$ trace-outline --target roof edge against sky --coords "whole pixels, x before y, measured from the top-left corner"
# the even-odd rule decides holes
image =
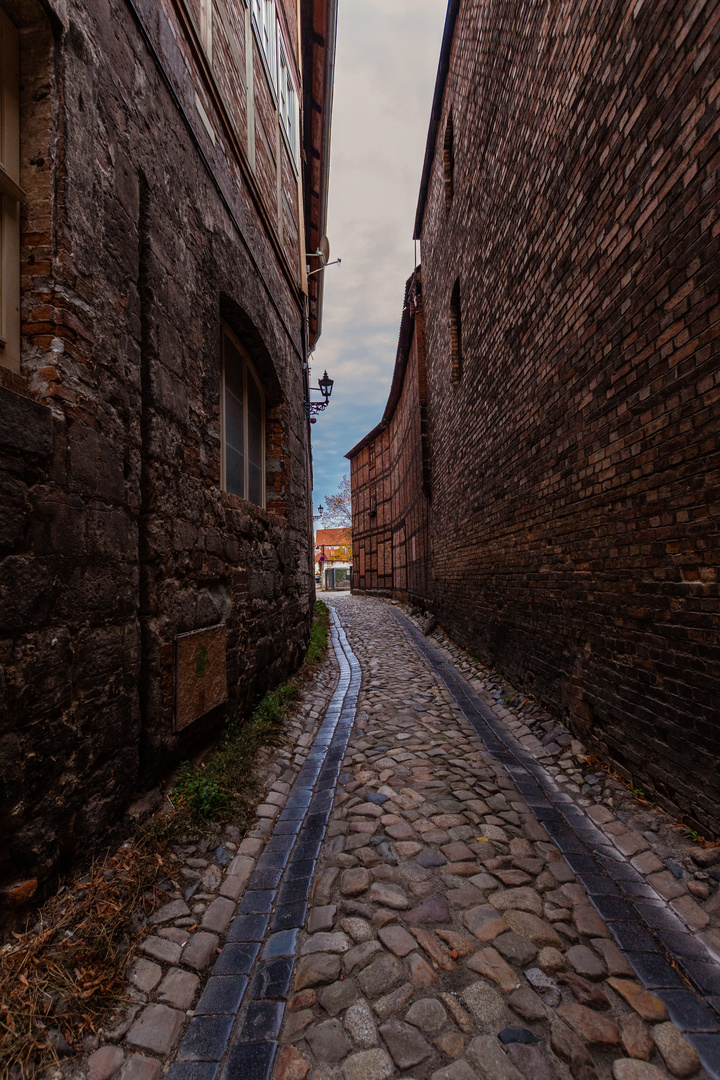
[[[418,202],[416,214],[413,238],[420,239],[431,170],[435,152],[435,148],[442,107],[445,86],[449,68],[450,56],[456,21],[460,5],[460,0],[449,0],[448,5],[435,86]]]
[[[415,316],[411,309],[410,301],[410,292],[413,282],[420,279],[420,267],[418,266],[406,282],[404,294],[404,302],[394,369],[389,395],[381,421],[354,446],[345,456],[349,461],[388,427],[399,401],[410,351]]]

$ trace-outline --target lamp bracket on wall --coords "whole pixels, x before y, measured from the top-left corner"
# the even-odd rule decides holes
[[[320,402],[305,401],[304,404],[306,418],[312,417],[313,415],[322,411],[328,406],[334,383],[325,370],[323,376],[319,381],[318,387],[310,387],[310,391],[316,391],[321,393],[324,400]],[[309,421],[314,424],[314,418]]]

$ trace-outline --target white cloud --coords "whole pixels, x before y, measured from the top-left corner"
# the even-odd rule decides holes
[[[315,504],[334,491],[349,466],[343,455],[382,417],[393,371],[405,282],[414,267],[413,227],[447,0],[340,0],[330,179],[328,223],[332,259],[342,257],[342,265],[326,270],[322,336],[312,360],[313,383],[326,367],[336,383],[330,405],[313,428]]]

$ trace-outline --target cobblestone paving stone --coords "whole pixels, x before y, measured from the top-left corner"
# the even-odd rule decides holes
[[[281,760],[250,835],[227,853],[179,850],[186,890],[169,894],[130,976],[136,1004],[80,1070],[91,1080],[248,1080],[463,1080],[666,1080],[670,1077],[720,1076],[716,1015],[666,961],[655,936],[628,916],[616,879],[626,867],[634,887],[644,880],[623,847],[596,830],[592,812],[567,824],[555,810],[564,793],[542,787],[549,775],[537,766],[537,747],[522,763],[488,726],[485,745],[466,716],[475,714],[446,661],[456,661],[447,648],[434,652],[392,606],[379,600],[332,596],[340,680],[327,713],[331,690],[330,661],[291,731],[295,753]],[[691,937],[660,895],[650,903],[654,935],[673,917],[672,931],[691,953]],[[601,837],[616,877],[593,864],[578,836],[590,843]],[[715,966],[701,941],[707,974]]]
[[[626,1080],[705,1075],[695,1050],[668,1017],[668,1004],[644,987],[568,862],[521,795],[503,763],[488,753],[442,680],[394,618],[391,606],[370,599],[332,598],[364,673],[355,725],[313,887],[308,924],[299,941],[300,955],[281,1033],[276,1080],[370,1080],[398,1075],[437,1080],[609,1077]],[[607,896],[622,903],[619,890]],[[599,889],[614,885],[606,876]],[[618,912],[606,904],[608,917]]]
[[[148,932],[128,973],[129,1006],[94,1036],[85,1039],[86,1054],[46,1071],[47,1080],[111,1080],[158,1080],[173,1061],[187,1038],[182,1064],[171,1064],[170,1073],[193,1080],[213,1080],[248,985],[248,976],[238,971],[220,975],[220,971],[243,966],[244,959],[258,950],[270,918],[264,913],[237,914],[257,905],[247,900],[260,894],[260,886],[271,888],[282,872],[271,865],[285,844],[281,837],[287,825],[275,822],[284,814],[294,783],[307,762],[338,680],[339,668],[333,652],[304,689],[286,725],[283,744],[262,751],[259,768],[265,793],[256,809],[257,821],[244,840],[231,824],[206,838],[178,843],[171,854],[177,871],[165,883],[167,902],[150,917]],[[216,1061],[204,1060],[219,1047]],[[270,973],[280,974],[270,963],[265,966]]]
[[[573,737],[564,724],[499,676],[451,642],[438,627],[431,633],[434,646],[482,697],[484,703],[529,754],[545,767],[546,781],[572,799],[604,834],[607,841],[625,855],[648,887],[646,896],[669,901],[672,913],[693,933],[697,933],[701,953],[709,953],[713,962],[720,963],[720,845],[706,847],[694,840],[692,829],[683,830],[670,814],[648,803],[643,793],[631,788],[611,772],[603,771],[578,739]],[[427,620],[414,618],[415,624],[425,630]]]

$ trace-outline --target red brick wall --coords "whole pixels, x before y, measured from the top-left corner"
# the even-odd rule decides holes
[[[353,513],[353,591],[386,593],[403,599],[427,596],[429,571],[428,546],[427,454],[425,437],[426,401],[424,342],[418,281],[412,303],[411,332],[399,347],[394,378],[399,396],[385,427],[370,441],[351,457],[351,482]],[[370,512],[374,507],[378,511],[375,517]]]
[[[394,595],[422,594],[450,635],[563,716],[585,740],[644,789],[704,828],[720,832],[720,663],[718,583],[720,498],[719,250],[720,0],[700,5],[609,0],[572,4],[463,0],[458,17],[421,234],[424,323],[427,370],[427,448],[431,497],[428,560],[412,591],[404,574],[408,534],[398,538]],[[413,397],[408,380],[389,431],[394,523],[410,503],[402,485],[418,493],[418,470],[405,461],[417,441],[409,432],[423,396]],[[380,537],[362,514],[369,476],[364,449],[352,463],[358,506],[356,542],[369,562]],[[459,278],[462,375],[452,380],[451,297]],[[449,109],[454,125],[453,198],[447,207],[443,146]],[[372,589],[376,582],[368,570],[355,585]]]
[[[394,595],[402,599],[424,597],[428,591],[428,502],[423,486],[423,463],[422,428],[425,406],[424,396],[421,392],[421,377],[424,372],[424,357],[419,346],[418,321],[410,347],[402,394],[390,425]]]
[[[353,590],[390,594],[392,590],[392,517],[390,475],[391,464],[389,431],[384,430],[351,461],[353,568]]]
[[[452,636],[569,718],[574,729],[636,780],[708,827],[720,830],[718,568],[720,501],[720,366],[718,362],[720,53],[720,3],[640,3],[635,0],[543,5],[466,0],[460,10],[421,236],[432,452],[434,608]],[[460,278],[464,376],[452,385],[449,307],[455,278]],[[442,154],[444,119],[452,106],[454,122],[454,199],[446,210]]]

